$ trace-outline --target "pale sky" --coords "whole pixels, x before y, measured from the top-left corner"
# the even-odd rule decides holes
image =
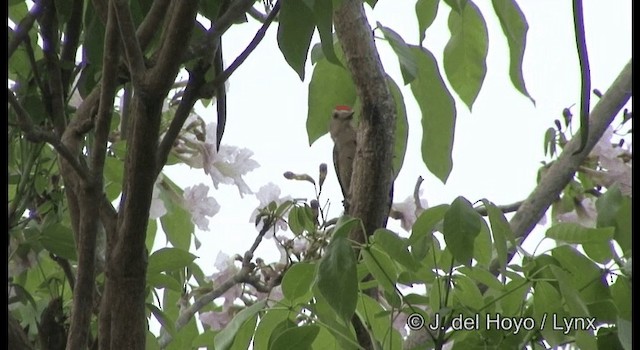
[[[429,173],[422,160],[419,147],[421,138],[420,111],[408,86],[402,88],[409,121],[409,138],[404,165],[395,183],[395,203],[411,195],[418,175],[425,178],[423,194],[431,206],[448,203],[461,194],[473,203],[485,197],[499,205],[524,200],[535,187],[537,171],[545,157],[543,151],[544,130],[553,126],[553,119],[560,119],[563,108],[579,102],[580,77],[574,37],[571,1],[538,1],[517,1],[530,24],[523,66],[525,83],[536,105],[514,88],[508,76],[508,45],[489,1],[476,1],[487,23],[489,38],[487,73],[482,88],[471,113],[455,93],[457,116],[452,171],[446,185]],[[317,179],[318,164],[324,162],[330,165],[321,203],[331,200],[330,218],[340,215],[342,197],[332,165],[332,142],[327,134],[309,146],[305,128],[308,85],[313,70],[309,58],[305,81],[301,82],[296,74],[286,63],[276,44],[276,27],[274,23],[261,44],[230,79],[228,93],[228,120],[222,143],[250,149],[260,166],[244,178],[254,192],[269,182],[277,183],[284,196],[313,199],[314,191],[310,184],[283,179],[283,172],[307,173]],[[209,195],[215,197],[221,207],[220,213],[210,219],[210,232],[196,231],[202,247],[193,253],[200,257],[196,261],[207,275],[216,271],[213,266],[218,250],[231,255],[245,252],[258,234],[248,219],[259,202],[252,196],[239,197],[236,186],[222,185],[215,191],[209,177],[200,170],[173,166],[165,169],[165,174],[184,188],[201,182],[211,187]],[[603,1],[584,0],[586,34],[591,68],[592,87],[605,91],[631,57],[631,1]],[[408,44],[417,44],[418,32],[413,1],[382,1],[368,14],[373,27],[377,21],[399,33]],[[450,36],[447,26],[448,6],[441,2],[436,20],[427,31],[424,44],[436,57],[443,77],[442,51]],[[249,42],[260,26],[252,18],[249,23],[232,27],[223,39],[225,63],[230,64]],[[402,86],[397,58],[386,42],[377,39],[376,43],[386,71]],[[265,241],[256,253],[268,262],[278,260],[279,255],[272,241]],[[545,231],[539,228],[525,243],[525,250],[533,251]],[[198,113],[208,122],[216,119],[214,105],[207,109],[197,108]],[[407,237],[397,221],[390,219],[388,227]],[[155,248],[165,247],[166,240],[158,234]],[[591,97],[592,107],[598,98]],[[578,114],[577,106],[571,112]],[[319,41],[315,36],[312,45]]]

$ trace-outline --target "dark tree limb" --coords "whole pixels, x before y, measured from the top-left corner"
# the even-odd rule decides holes
[[[65,98],[68,96],[72,71],[75,64],[76,54],[79,43],[79,39],[82,32],[83,18],[83,14],[84,0],[73,0],[71,15],[69,20],[66,24],[66,28],[62,48],[60,60],[62,64],[61,69],[61,80]]]
[[[396,111],[394,102],[386,81],[386,77],[374,40],[371,28],[368,23],[362,1],[356,0],[344,0],[339,8],[335,9],[334,16],[335,29],[345,56],[347,65],[355,85],[357,94],[362,104],[357,135],[357,146],[351,182],[351,196],[348,214],[362,220],[365,232],[359,226],[350,233],[350,239],[358,245],[365,243],[367,236],[372,234],[377,228],[384,227],[389,214],[391,203],[389,196],[392,185],[392,163],[395,132]],[[352,321],[359,344],[366,349],[374,349],[374,343],[368,331],[355,314]],[[374,290],[369,291],[375,298]]]
[[[95,126],[95,132],[94,143],[90,154],[91,164],[90,182],[83,186],[79,194],[80,212],[80,230],[76,244],[78,251],[78,258],[77,281],[74,289],[73,310],[67,343],[71,349],[84,349],[88,347],[90,336],[89,331],[91,319],[93,302],[95,285],[96,244],[100,221],[96,219],[100,212],[100,199],[103,192],[103,174],[107,142],[117,84],[117,73],[119,54],[119,36],[116,16],[114,6],[110,5],[105,35],[102,77],[102,86],[98,111]]]
[[[351,186],[352,192],[350,215],[360,218],[363,222],[366,232],[356,231],[352,232],[351,240],[360,243],[365,243],[365,235],[369,235],[382,226],[389,211],[389,195],[392,179],[392,164],[395,124],[395,105],[386,81],[386,76],[375,45],[373,35],[365,14],[362,2],[354,0],[345,0],[340,8],[336,9],[334,16],[336,32],[339,39],[362,106],[357,138],[357,149]]]

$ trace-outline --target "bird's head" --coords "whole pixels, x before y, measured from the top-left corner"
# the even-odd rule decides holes
[[[352,108],[348,106],[343,105],[339,105],[334,109],[332,117],[333,119],[349,121],[353,118],[354,112]]]

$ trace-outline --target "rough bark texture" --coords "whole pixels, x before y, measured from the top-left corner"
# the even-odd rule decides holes
[[[357,132],[357,146],[350,188],[351,195],[348,214],[362,220],[365,232],[358,228],[350,233],[350,239],[361,245],[378,228],[384,227],[389,213],[391,203],[389,197],[392,181],[392,163],[395,132],[396,111],[394,102],[386,81],[386,76],[374,42],[373,32],[367,20],[362,1],[356,0],[344,0],[342,4],[334,13],[335,28],[356,88],[357,94],[362,104],[360,119]],[[358,342],[365,349],[376,348],[365,325],[355,315],[352,322],[355,329]],[[376,291],[371,289],[371,293],[374,298]]]
[[[392,163],[395,134],[395,126],[396,114],[394,101],[386,82],[386,76],[379,56],[375,46],[372,30],[367,21],[362,1],[345,0],[340,8],[336,9],[334,16],[336,32],[339,39],[362,106],[360,113],[360,121],[358,127],[356,158],[350,187],[352,192],[351,205],[349,214],[362,220],[368,236],[382,226],[388,216],[389,208],[389,196],[392,180]],[[360,243],[364,242],[364,232],[353,231],[351,238]]]

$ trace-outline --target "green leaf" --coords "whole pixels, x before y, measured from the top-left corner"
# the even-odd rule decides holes
[[[450,11],[448,25],[452,36],[444,48],[443,58],[444,68],[451,86],[470,109],[478,95],[486,74],[486,58],[488,50],[488,35],[485,21],[479,10],[473,2],[467,2],[460,12]]]
[[[618,318],[618,322],[615,323],[618,325],[618,338],[621,344],[625,350],[632,350],[632,338],[633,330],[632,325],[630,321],[624,319]]]
[[[299,76],[302,81],[304,81],[305,71],[305,65],[311,40],[315,27],[314,13],[311,10],[303,1],[295,0],[284,0],[281,6],[277,36],[278,45],[286,61]]]
[[[338,348],[338,344],[339,344],[333,334],[329,331],[327,327],[321,326],[320,330],[314,341],[312,345],[312,350],[317,350],[334,349]],[[343,348],[348,348],[347,346]]]
[[[311,345],[320,331],[320,327],[316,325],[306,325],[285,330],[274,342],[270,348],[273,349],[284,350],[311,349]]]
[[[261,318],[256,330],[254,338],[253,347],[254,350],[267,350],[269,347],[269,340],[275,329],[279,324],[289,318],[289,311],[285,309],[269,309]]]
[[[406,109],[403,96],[401,91],[393,79],[387,75],[387,82],[396,106],[396,116],[395,137],[394,154],[393,163],[394,179],[399,174],[403,164],[405,156],[408,137],[408,123]]]
[[[528,28],[528,24],[523,13],[515,0],[492,0],[493,6],[502,28],[508,43],[510,54],[510,65],[509,72],[511,80],[516,89],[529,98],[535,106],[535,100],[531,97],[526,88],[522,71],[522,64],[524,53],[526,46],[526,39]]]
[[[597,227],[601,227],[614,226],[615,224],[617,214],[622,206],[623,200],[622,194],[617,186],[611,186],[603,195],[598,198],[595,203],[598,215],[597,216]]]
[[[76,249],[75,242],[72,230],[70,228],[58,223],[57,223],[44,227],[39,238],[39,240],[43,247],[52,253],[56,255],[71,261],[77,261]]]
[[[469,277],[474,280],[483,284],[490,288],[498,290],[504,290],[504,286],[492,273],[487,270],[483,268],[477,267],[471,267],[463,266],[458,269],[459,272]]]
[[[436,17],[440,0],[418,0],[415,6],[416,16],[418,20],[419,34],[419,42],[420,44],[424,41],[425,37],[425,32],[431,25],[434,21]]]
[[[333,239],[340,238],[338,237],[344,238],[348,238],[351,231],[357,227],[362,222],[356,218],[352,218],[345,215],[345,216],[340,217],[334,229],[333,235]]]
[[[237,314],[234,317],[225,328],[216,335],[214,345],[216,350],[226,350],[230,348],[239,330],[246,321],[255,316],[266,306],[266,300],[262,300],[241,311]]]
[[[320,137],[328,132],[329,125],[332,112],[336,106],[341,105],[354,106],[356,99],[356,93],[355,86],[348,71],[342,67],[332,64],[325,59],[318,61],[314,68],[308,91],[308,112],[306,126],[310,146]]]
[[[546,237],[571,244],[605,243],[613,239],[615,230],[613,227],[601,228],[587,228],[581,225],[574,223],[559,223],[549,228],[546,232]]]
[[[510,226],[503,213],[491,202],[485,199],[482,200],[482,201],[487,210],[492,232],[493,240],[496,251],[498,257],[498,261],[502,269],[506,268],[508,252],[507,249],[507,241],[509,241],[514,248],[516,244],[513,233]]]
[[[491,240],[491,236],[489,228],[485,220],[480,218],[481,229],[479,233],[476,237],[474,241],[474,246],[473,255],[474,259],[478,262],[478,266],[484,267],[488,267],[490,266],[493,253],[493,244]]]
[[[230,349],[235,350],[243,350],[248,349],[252,339],[254,332],[258,316],[259,315],[255,314],[244,322],[234,337],[232,347],[231,345]],[[215,338],[214,343],[215,345]]]
[[[448,211],[444,216],[443,229],[443,235],[448,248],[456,260],[470,267],[473,256],[475,239],[480,232],[481,228],[481,217],[473,208],[470,202],[462,197],[457,197],[452,203]]]
[[[162,289],[167,288],[172,290],[176,292],[182,292],[183,288],[182,284],[175,278],[166,274],[160,273],[153,273],[151,274],[147,274],[147,284],[151,286],[156,289]]]
[[[342,66],[338,58],[334,49],[334,37],[332,32],[333,20],[333,5],[331,1],[315,0],[313,4],[312,8],[321,42],[322,51],[327,60],[335,65]]]
[[[176,336],[176,331],[174,321],[170,318],[160,309],[154,305],[149,303],[145,303],[146,306],[156,318],[163,328],[166,331],[172,336]]]
[[[537,281],[534,286],[533,300],[534,316],[539,323],[536,324],[542,324],[542,320],[549,317],[549,315],[557,315],[557,317],[564,317],[564,312],[562,306],[561,296],[556,288],[554,288],[552,284],[546,281]],[[551,327],[542,327],[541,331],[546,341],[548,341],[552,347],[557,346],[563,342],[566,337],[562,332]]]
[[[415,56],[412,52],[410,48],[398,33],[387,27],[383,26],[378,21],[377,25],[381,30],[385,38],[395,53],[399,60],[401,73],[402,74],[405,85],[411,83],[415,78],[418,73],[418,69]]]
[[[194,231],[194,225],[191,220],[191,214],[184,209],[179,205],[173,205],[169,204],[165,201],[168,210],[166,214],[160,218],[162,228],[166,234],[169,241],[174,247],[186,250],[190,249],[191,240],[191,236]]]
[[[544,140],[544,154],[551,157],[554,156],[555,152],[556,143],[555,141],[556,133],[556,129],[551,127],[550,126],[545,133]]]
[[[434,56],[426,49],[414,46],[412,50],[416,56],[416,61],[418,65],[418,75],[411,85],[411,89],[422,113],[422,139],[421,148],[423,160],[428,169],[445,184],[453,165],[451,156],[453,145],[456,115],[455,102],[442,79]]]
[[[556,277],[562,296],[566,303],[570,314],[575,317],[589,317],[590,315],[588,310],[577,289],[573,285],[568,282],[570,278],[567,272],[558,267],[551,265],[551,270]]]
[[[632,206],[630,197],[624,197],[622,203],[621,207],[618,212],[616,216],[615,225],[616,229],[614,238],[619,245],[623,252],[624,256],[630,256],[632,247],[632,225],[631,221],[632,215]]]
[[[295,235],[299,235],[303,233],[304,228],[299,217],[298,212],[299,212],[301,208],[296,206],[295,206],[291,208],[291,209],[288,216],[288,220],[287,222],[291,230]]]
[[[585,243],[581,245],[588,257],[601,264],[606,264],[610,262],[613,258],[613,253],[615,250],[612,244],[612,241],[604,242]]]
[[[155,240],[155,237],[157,233],[157,224],[155,220],[150,220],[148,223],[145,239],[145,246],[149,252],[152,251]]]
[[[521,278],[516,278],[506,284],[505,289],[499,302],[502,309],[503,316],[508,317],[521,315],[522,306],[525,304],[525,297],[531,287],[531,283]]]
[[[613,301],[616,306],[619,313],[619,318],[624,320],[631,321],[632,317],[632,302],[632,288],[631,281],[625,277],[619,276],[611,286],[611,293]]]
[[[199,0],[199,12],[205,17],[211,21],[215,21],[218,17],[220,8],[222,2],[218,0]]]
[[[311,296],[311,288],[315,278],[315,272],[316,268],[314,264],[310,263],[297,263],[290,267],[285,274],[282,281],[282,291],[284,296],[295,304],[308,301]]]
[[[373,246],[373,247],[366,249],[366,248],[361,251],[365,265],[381,287],[393,298],[397,298],[397,292],[395,288],[395,285],[397,281],[397,271],[393,261],[388,255]],[[392,305],[392,300],[388,300]]]
[[[176,248],[163,248],[151,254],[148,261],[147,274],[149,275],[165,271],[171,271],[183,268],[189,265],[196,257],[196,256],[182,249]]]
[[[463,305],[469,308],[473,311],[480,311],[483,307],[485,303],[482,295],[476,283],[469,278],[463,275],[454,275],[452,278],[454,286],[453,290],[453,294],[456,299]]]
[[[356,275],[356,258],[353,250],[349,242],[346,238],[339,236],[334,236],[318,266],[318,270],[316,284],[320,292],[337,314],[345,321],[349,320],[354,313],[357,301],[358,289]]]
[[[395,233],[386,229],[377,229],[374,233],[374,245],[385,252],[397,262],[409,269],[414,271],[419,268],[419,264],[414,259],[408,249],[408,240],[400,237]]]

